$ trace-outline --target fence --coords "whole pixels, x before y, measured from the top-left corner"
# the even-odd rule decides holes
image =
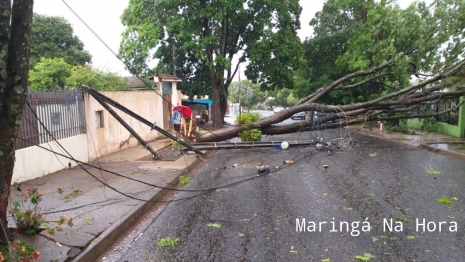
[[[460,99],[458,98],[450,98],[446,99],[442,99],[435,104],[436,109],[438,112],[447,110],[455,107],[460,103]],[[445,114],[439,115],[436,120],[439,122],[445,123],[453,125],[458,125],[459,117],[459,110],[457,110]]]
[[[27,100],[29,104],[25,103],[18,135],[21,139],[17,139],[16,145],[16,149],[26,148],[38,144],[49,142],[53,140],[52,136],[46,131],[48,130],[53,136],[57,140],[79,135],[86,133],[86,126],[84,110],[83,94],[82,91],[56,91],[52,92],[36,92],[27,94]],[[42,122],[46,129],[39,123]]]

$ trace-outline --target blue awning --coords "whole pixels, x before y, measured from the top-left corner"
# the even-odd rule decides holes
[[[182,103],[186,102],[187,103],[192,103],[203,104],[212,105],[213,101],[212,100],[202,99],[200,100],[182,100]]]

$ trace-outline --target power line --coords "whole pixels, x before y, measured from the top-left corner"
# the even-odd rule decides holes
[[[32,109],[32,108],[27,100],[26,104],[31,108],[32,112],[35,117],[39,122],[42,127],[48,133],[59,147],[63,149],[69,156],[64,155],[36,144],[26,139],[18,137],[19,138],[30,143],[55,154],[72,160],[76,162],[83,170],[95,179],[104,185],[116,192],[131,199],[147,202],[168,202],[179,201],[183,200],[190,199],[197,196],[201,193],[209,192],[214,191],[218,189],[225,188],[229,187],[261,177],[288,167],[289,166],[284,166],[280,168],[275,169],[268,172],[256,175],[256,173],[250,175],[251,177],[246,179],[234,182],[227,185],[205,189],[196,190],[178,189],[163,187],[151,184],[132,178],[116,173],[112,171],[108,170],[88,164],[74,158],[54,137]],[[167,201],[157,200],[156,201],[143,199],[132,196],[121,191],[101,180],[97,177],[84,168],[83,165],[90,166],[97,169],[119,176],[144,184],[161,189],[176,191],[195,192],[200,192],[192,196],[179,199],[171,200]],[[295,162],[299,161],[305,158],[305,156],[300,159],[293,161]]]
[[[99,41],[103,43],[108,50],[132,72],[131,72],[159,96],[165,101],[173,107],[175,106],[161,94],[153,87],[153,84],[148,84],[145,79],[144,79],[138,74],[133,72],[133,70],[130,70],[132,68],[122,60],[100,37],[76,12],[67,4],[65,0],[62,0],[62,1],[78,19],[91,31],[93,35],[99,39]],[[219,136],[204,127],[201,127],[205,130],[217,137],[219,137]],[[191,118],[189,116],[188,120],[190,121]]]

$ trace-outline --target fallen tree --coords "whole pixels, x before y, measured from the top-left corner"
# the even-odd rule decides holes
[[[443,99],[458,98],[465,94],[464,75],[465,77],[464,38],[465,17],[463,13],[464,0],[436,0],[429,6],[422,2],[414,4],[403,10],[392,1],[337,1],[329,0],[311,23],[314,27],[315,35],[304,43],[308,49],[304,58],[309,60],[307,70],[302,71],[319,73],[307,75],[307,86],[295,87],[298,94],[306,93],[300,101],[288,109],[254,122],[247,128],[260,128],[263,134],[279,134],[325,128],[333,128],[372,121],[382,121],[413,118],[428,118],[452,112],[458,109],[462,102],[441,111],[432,111],[429,106],[433,103]],[[301,111],[333,112],[333,114],[315,123],[310,119],[301,122],[283,126],[274,125]],[[202,136],[198,141],[207,142],[223,141],[235,137],[245,128],[241,126],[232,126]],[[336,119],[338,123],[328,123],[327,121]],[[337,100],[343,97],[347,103]],[[320,84],[318,89],[312,82]],[[324,70],[332,72],[325,75]],[[365,14],[360,17],[360,10]]]
[[[427,118],[451,112],[459,109],[463,101],[452,108],[437,112],[432,111],[423,113],[414,113],[415,109],[421,104],[425,103],[429,104],[440,99],[459,97],[465,94],[465,90],[453,91],[443,91],[457,86],[462,79],[465,62],[464,58],[452,66],[448,68],[443,72],[416,84],[365,102],[347,105],[323,105],[316,103],[319,97],[332,91],[345,82],[355,77],[373,74],[392,63],[388,62],[376,68],[355,73],[344,77],[308,96],[300,101],[294,106],[269,117],[258,120],[251,124],[248,128],[260,128],[263,134],[280,134],[304,131],[310,131],[315,129],[336,128],[343,126],[357,124],[372,121],[383,121],[399,119]],[[310,119],[304,121],[283,126],[271,126],[274,124],[279,123],[287,119],[294,114],[303,111],[317,111],[334,112],[335,114],[324,118],[315,123]],[[238,136],[239,131],[240,132],[246,128],[242,126],[231,126],[203,136],[197,141],[202,142],[214,142],[227,140]],[[328,123],[328,121],[338,119],[338,123]],[[446,83],[441,83],[441,81],[446,79],[453,80]]]

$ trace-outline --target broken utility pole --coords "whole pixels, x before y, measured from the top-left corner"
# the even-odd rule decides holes
[[[165,130],[157,126],[156,123],[153,123],[138,115],[133,112],[127,108],[113,100],[86,86],[81,86],[80,89],[86,92],[96,99],[99,103],[100,101],[110,105],[126,113],[131,116],[137,120],[161,133],[167,137],[173,140],[186,147],[188,151],[192,151],[200,155],[204,155],[201,151],[193,147],[189,144],[175,136],[171,134]]]
[[[143,146],[143,148],[145,148],[150,151],[150,152],[153,156],[154,159],[158,159],[160,158],[157,154],[155,150],[141,137],[135,132],[135,130],[130,127],[121,117],[104,102],[99,98],[98,97],[94,97],[96,100],[98,102],[119,122],[140,142]]]

